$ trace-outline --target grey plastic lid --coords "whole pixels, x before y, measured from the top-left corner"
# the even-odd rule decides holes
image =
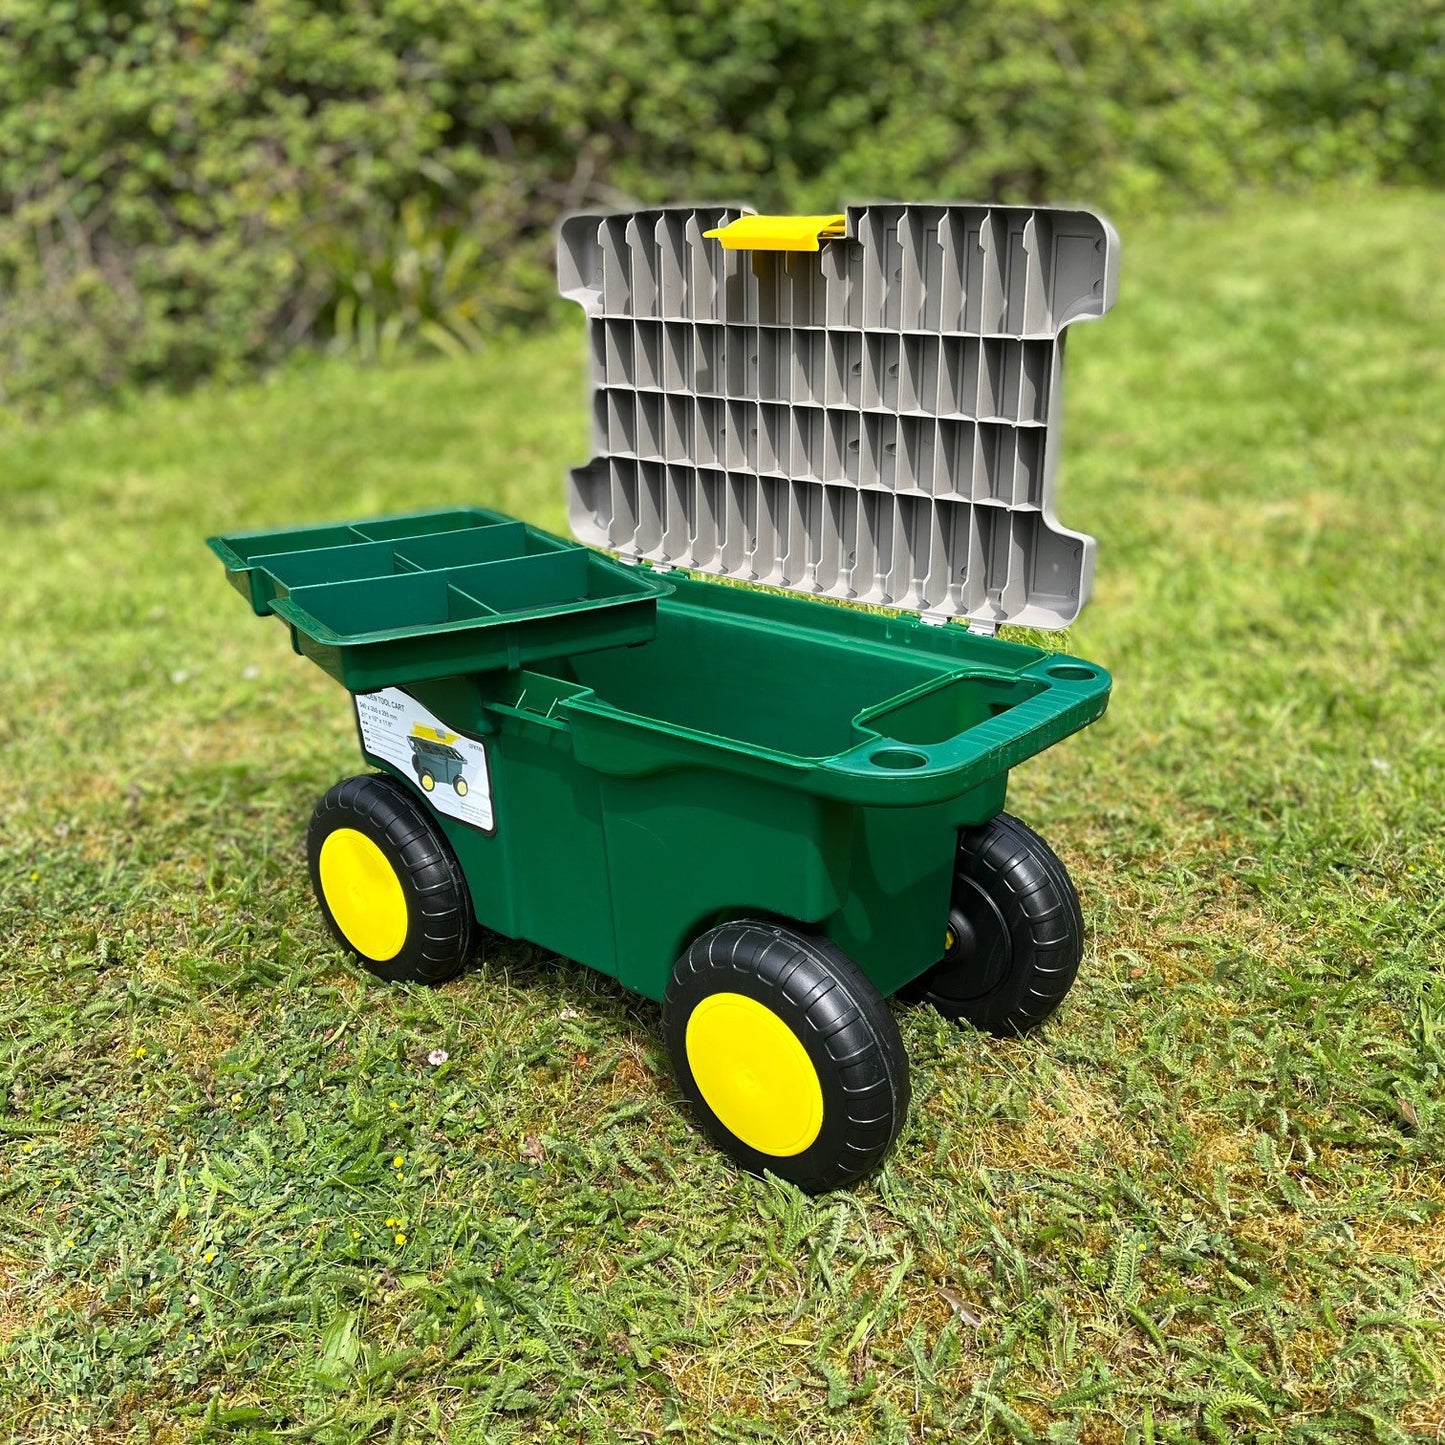
[[[559,288],[589,316],[594,459],[570,473],[569,516],[576,538],[624,556],[826,596],[919,611],[932,620],[963,618],[985,631],[1002,622],[1058,629],[1077,617],[1092,583],[1094,539],[1060,526],[1052,510],[1060,441],[1064,332],[1071,321],[1102,316],[1115,300],[1119,246],[1111,225],[1087,210],[963,205],[879,204],[847,208],[843,236],[817,239],[818,250],[730,249],[703,234],[751,212],[743,206],[681,207],[571,216],[560,229]]]

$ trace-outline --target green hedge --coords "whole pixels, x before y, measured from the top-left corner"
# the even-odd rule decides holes
[[[174,383],[251,366],[314,339],[376,355],[421,337],[447,349],[475,346],[491,327],[537,314],[551,293],[549,226],[568,206],[731,195],[765,205],[815,209],[866,195],[1086,199],[1124,210],[1226,197],[1234,188],[1348,177],[1436,183],[1445,177],[1445,12],[1438,0],[1094,0],[783,0],[638,0],[118,0],[0,0],[0,403],[62,399],[159,379]]]

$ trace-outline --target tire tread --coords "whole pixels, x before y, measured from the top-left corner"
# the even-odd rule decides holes
[[[883,997],[854,961],[828,940],[794,932],[773,923],[743,920],[716,927],[695,941],[675,967],[663,1001],[664,1028],[679,1084],[706,1132],[745,1169],[757,1173],[767,1169],[812,1194],[851,1184],[875,1168],[893,1145],[906,1119],[910,1093],[906,1055],[896,1022]],[[758,1154],[729,1133],[708,1108],[692,1078],[685,1050],[686,1024],[693,1008],[705,997],[719,991],[741,991],[791,1015],[787,1021],[807,1044],[809,1037],[831,1066],[832,1078],[824,1080],[825,1099],[843,1100],[844,1117],[825,1115],[824,1135],[800,1155],[782,1159]]]
[[[1075,981],[1083,956],[1084,924],[1079,898],[1065,866],[1041,836],[1012,814],[1000,813],[984,825],[966,830],[960,837],[957,876],[984,888],[1008,925],[1013,955],[1010,971],[988,994],[963,1000],[930,989],[928,974],[911,990],[947,1015],[1001,1036],[1019,1035],[1038,1027],[1059,1007]]]
[[[461,971],[471,953],[475,924],[465,877],[446,839],[406,785],[385,774],[361,774],[337,782],[318,802],[308,829],[307,847],[313,884],[324,919],[338,942],[376,975],[390,981],[443,982]],[[401,877],[412,919],[419,927],[415,940],[409,936],[397,958],[384,961],[371,960],[355,950],[336,925],[321,891],[318,864],[322,842],[336,828],[356,825],[376,842]]]

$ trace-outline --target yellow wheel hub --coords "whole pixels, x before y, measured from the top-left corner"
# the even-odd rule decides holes
[[[379,963],[395,958],[406,941],[408,926],[407,903],[398,874],[376,843],[358,830],[342,827],[328,834],[321,847],[318,866],[321,889],[327,906],[346,940],[362,955]]]
[[[718,992],[702,1000],[691,1013],[686,1027],[685,1048],[693,1077],[704,1100],[723,1125],[744,1144],[764,1154],[785,1158],[801,1153],[817,1139],[823,1120],[823,1097],[819,1076],[803,1045],[784,1020],[762,1003],[738,993]]]

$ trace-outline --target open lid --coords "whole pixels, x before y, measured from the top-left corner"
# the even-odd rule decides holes
[[[1075,320],[1101,316],[1115,301],[1119,242],[1110,224],[1088,211],[975,205],[875,204],[849,207],[843,216],[759,217],[741,206],[676,207],[568,217],[558,236],[559,288],[589,316],[594,458],[570,473],[570,523],[578,539],[634,559],[923,613],[930,620],[964,618],[984,632],[1003,622],[1048,628],[1066,627],[1088,599],[1094,539],[1059,526],[1052,505],[1060,442],[1064,331]]]

